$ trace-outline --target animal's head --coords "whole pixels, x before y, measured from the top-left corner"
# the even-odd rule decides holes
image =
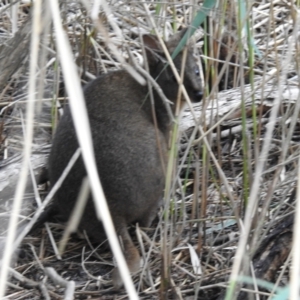
[[[177,99],[179,87],[175,76],[165,56],[162,48],[157,37],[153,35],[143,35],[143,41],[146,51],[147,58],[151,76],[155,79],[164,92],[167,98],[173,102]],[[189,41],[187,48],[187,53],[184,66],[184,85],[192,102],[197,102],[201,101],[203,94],[203,88],[200,76],[200,70],[193,53],[193,44]],[[185,29],[174,35],[169,41],[165,43],[168,50],[171,56],[187,30]],[[181,74],[183,55],[183,49],[173,60],[175,66],[179,74]]]

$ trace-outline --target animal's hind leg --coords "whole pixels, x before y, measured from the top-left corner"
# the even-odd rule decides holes
[[[117,232],[121,239],[123,244],[124,250],[124,255],[129,269],[131,273],[133,273],[139,270],[141,263],[141,259],[138,250],[134,245],[130,236],[128,232],[126,224],[120,223],[116,227]],[[122,280],[120,276],[118,268],[113,269],[113,282],[115,287],[118,288],[122,286],[123,284]]]

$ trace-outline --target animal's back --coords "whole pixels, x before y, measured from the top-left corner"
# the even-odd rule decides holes
[[[163,150],[163,154],[166,155],[166,139],[160,131],[156,131],[151,118],[150,112],[151,106],[145,99],[148,91],[133,80],[125,71],[115,71],[98,78],[85,87],[84,93],[90,122],[97,167],[106,197],[115,223],[124,217],[126,223],[138,222],[143,226],[148,226],[158,205],[162,193],[164,182],[164,174],[157,142],[156,136],[158,132],[158,139]],[[60,122],[53,142],[52,151],[49,159],[50,183],[56,182],[73,154],[78,147],[77,140],[69,108],[65,112]],[[59,213],[64,219],[68,218],[75,202],[83,177],[86,173],[82,159],[80,158],[56,195],[56,205]],[[103,240],[102,224],[97,220],[93,202],[90,198],[80,226],[95,240]]]

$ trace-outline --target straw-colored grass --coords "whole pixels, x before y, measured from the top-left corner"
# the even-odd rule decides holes
[[[1,253],[5,247],[0,276],[0,297],[6,293],[6,299],[87,299],[245,299],[250,295],[260,299],[287,299],[289,289],[296,300],[299,289],[300,230],[299,203],[295,188],[297,184],[299,152],[299,19],[297,7],[286,1],[247,2],[219,1],[204,1],[206,9],[199,3],[186,2],[102,1],[100,8],[97,1],[62,2],[59,9],[55,0],[43,2],[37,1],[34,8],[28,0],[12,4],[2,0],[0,7],[0,173],[0,228],[3,239]],[[158,34],[164,39],[193,23],[197,40],[195,49],[196,59],[203,62],[203,78],[206,94],[201,104],[189,106],[175,125],[170,146],[171,152],[164,196],[165,206],[160,210],[152,227],[147,229],[132,225],[131,233],[145,261],[144,269],[130,279],[124,266],[125,288],[117,291],[112,288],[111,273],[113,266],[113,254],[103,245],[93,245],[87,238],[70,237],[61,259],[55,246],[61,240],[64,225],[52,224],[23,239],[17,259],[13,255],[15,235],[21,237],[22,233],[15,230],[16,221],[27,220],[40,204],[40,198],[44,198],[46,186],[37,186],[34,175],[46,164],[52,137],[61,114],[61,105],[75,100],[72,110],[82,137],[82,152],[91,168],[89,175],[96,180],[92,187],[93,194],[101,193],[93,163],[88,131],[84,126],[84,110],[81,86],[101,74],[119,68],[124,68],[141,83],[144,79],[136,65],[142,66],[143,60],[140,37],[144,33]],[[118,253],[118,247],[114,245],[114,252],[120,265],[122,258]],[[111,230],[108,219],[106,227]]]

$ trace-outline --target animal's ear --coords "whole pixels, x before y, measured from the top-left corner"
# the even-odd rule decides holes
[[[159,42],[158,38],[154,35],[147,34],[142,36],[144,47],[145,45],[145,49],[148,62],[149,65],[153,65],[156,64],[159,59],[159,56],[162,55],[163,51]]]
[[[185,28],[179,31],[173,36],[175,40],[176,38],[179,43],[180,41],[183,37],[187,31],[188,29],[188,27]]]
[[[188,30],[188,26],[187,28],[185,28],[180,31],[179,31],[175,34],[168,40],[167,45],[168,49],[175,49],[180,42],[183,37],[187,31]]]

